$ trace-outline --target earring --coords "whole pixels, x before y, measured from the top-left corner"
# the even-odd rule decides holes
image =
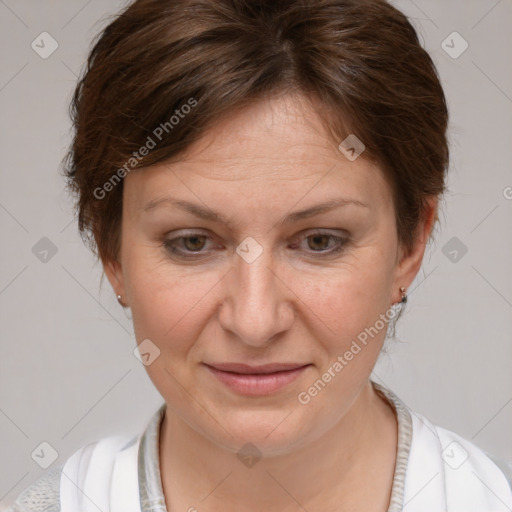
[[[126,318],[131,321],[133,320],[132,316],[127,314],[126,310],[131,308],[122,302],[122,296],[120,295],[118,295],[116,296],[119,303],[122,307],[123,308],[123,312]]]
[[[407,297],[406,288],[404,287],[400,287],[401,299],[400,303],[401,302],[403,304],[407,302]]]

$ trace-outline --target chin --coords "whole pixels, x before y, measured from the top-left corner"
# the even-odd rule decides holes
[[[217,424],[213,425],[202,425],[198,430],[205,437],[216,444],[238,455],[243,455],[245,451],[250,453],[252,449],[266,457],[283,455],[296,449],[316,437],[314,433],[307,430],[307,422],[297,411],[291,412],[290,408],[268,411],[240,411],[215,415],[223,418],[222,427]],[[317,426],[312,417],[311,422]]]

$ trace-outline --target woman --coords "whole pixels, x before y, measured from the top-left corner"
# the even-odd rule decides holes
[[[70,188],[76,193],[79,228],[97,254],[121,306],[131,309],[140,358],[165,402],[140,436],[130,439],[115,435],[83,447],[20,495],[10,510],[114,511],[321,510],[498,512],[512,509],[511,477],[507,466],[468,441],[413,412],[389,390],[369,380],[386,336],[407,299],[407,289],[418,272],[434,224],[448,166],[447,107],[435,67],[405,16],[383,0],[254,1],[244,0],[138,0],[127,7],[102,33],[91,53],[73,99],[74,138],[66,166]]]

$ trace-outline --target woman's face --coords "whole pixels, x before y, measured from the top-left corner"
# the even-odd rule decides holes
[[[179,161],[132,172],[125,177],[120,262],[104,266],[111,283],[132,311],[137,344],[143,342],[148,374],[170,408],[193,429],[219,445],[235,451],[250,441],[265,453],[284,453],[317,438],[341,420],[366,384],[384,340],[392,303],[400,300],[399,286],[408,286],[417,272],[423,252],[422,248],[401,260],[391,193],[380,169],[360,156],[351,162],[330,140],[314,110],[298,96],[286,96],[260,102],[221,121]],[[292,364],[302,369],[272,377],[217,372],[209,366],[236,362],[247,365]],[[297,213],[330,202],[336,205],[307,214]],[[196,213],[210,211],[207,218]]]

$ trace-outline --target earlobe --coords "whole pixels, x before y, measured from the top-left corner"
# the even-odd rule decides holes
[[[111,261],[104,261],[103,266],[104,272],[108,279],[116,295],[117,299],[121,306],[126,307],[127,306],[122,299],[125,295],[125,291],[124,282],[121,264],[117,261]]]
[[[437,198],[433,197],[428,200],[426,210],[423,218],[418,227],[417,233],[413,245],[409,251],[400,250],[400,260],[397,266],[397,270],[395,278],[395,289],[404,288],[408,289],[419,271],[422,263],[426,247],[430,237],[436,217],[437,207]]]

